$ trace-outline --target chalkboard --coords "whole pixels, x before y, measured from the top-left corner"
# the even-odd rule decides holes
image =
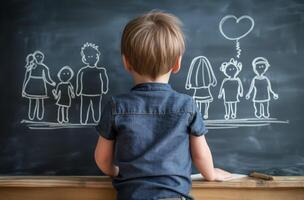
[[[132,86],[132,80],[123,67],[120,54],[120,39],[124,25],[136,16],[154,9],[160,9],[174,14],[181,19],[186,37],[186,51],[183,57],[181,71],[170,79],[170,83],[176,91],[194,96],[205,118],[206,125],[209,129],[207,139],[214,157],[215,166],[237,173],[248,173],[255,170],[277,175],[304,175],[304,151],[303,146],[304,76],[304,2],[299,0],[277,0],[269,1],[257,0],[181,1],[139,1],[59,0],[13,1],[2,2],[1,9],[1,24],[0,41],[1,71],[0,75],[1,91],[0,105],[1,111],[0,154],[0,175],[102,175],[94,161],[94,150],[98,137],[94,127],[100,117],[100,111],[111,96],[128,91]],[[97,63],[96,68],[87,68],[89,62]],[[85,78],[85,73],[91,75],[92,79]],[[95,92],[97,87],[101,93]]]

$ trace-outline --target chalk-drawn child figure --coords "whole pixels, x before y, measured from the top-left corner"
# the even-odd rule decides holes
[[[269,118],[270,115],[269,110],[269,103],[271,99],[270,94],[272,94],[274,100],[278,99],[278,94],[275,93],[272,89],[272,87],[269,79],[264,75],[270,66],[270,65],[267,59],[263,57],[256,57],[252,62],[253,70],[256,75],[252,80],[251,83],[249,90],[246,96],[246,99],[250,99],[251,94],[253,91],[253,97],[252,99],[255,111],[255,116],[258,118]]]
[[[240,72],[242,69],[242,63],[237,61],[232,58],[229,62],[225,62],[221,64],[220,70],[224,73],[226,77],[222,82],[219,93],[218,98],[223,98],[224,102],[225,110],[225,116],[224,116],[226,120],[230,118],[235,119],[237,114],[237,104],[239,101],[239,97],[243,97],[243,88],[241,80],[237,77]]]
[[[100,58],[100,52],[95,44],[90,43],[86,43],[82,46],[81,51],[82,61],[86,66],[82,67],[77,74],[76,91],[76,95],[81,97],[80,120],[81,124],[87,124],[89,119],[90,113],[95,123],[99,122],[101,114],[101,107],[102,95],[108,93],[108,78],[107,73],[105,68],[97,66]]]
[[[50,86],[55,86],[55,82],[51,79],[48,67],[44,63],[44,54],[40,51],[36,51],[32,54],[29,54],[26,59],[26,69],[25,78],[23,83],[22,96],[29,99],[28,119],[32,120],[36,117],[38,120],[42,120],[44,116],[44,99],[48,98],[47,88],[47,84],[52,85]]]
[[[53,96],[54,94],[55,99],[57,99],[56,105],[58,105],[57,119],[58,123],[69,122],[69,114],[68,116],[70,105],[71,107],[71,98],[75,98],[74,88],[73,87],[70,81],[74,75],[74,73],[72,69],[68,66],[64,66],[58,73],[57,75],[60,82],[57,86],[56,89],[52,90]]]
[[[190,65],[190,67],[188,73],[185,87],[187,90],[194,89],[194,92],[193,97],[201,113],[202,111],[202,106],[203,102],[205,104],[204,111],[204,116],[203,114],[204,119],[208,119],[208,113],[210,102],[214,101],[213,100],[213,97],[210,91],[210,87],[215,87],[217,83],[216,77],[215,76],[211,65],[208,59],[204,56],[198,56],[193,59]]]

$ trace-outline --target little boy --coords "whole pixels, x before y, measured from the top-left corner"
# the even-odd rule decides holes
[[[133,77],[135,85],[129,93],[112,97],[111,101],[105,107],[100,123],[97,128],[100,135],[95,151],[95,159],[98,166],[105,174],[113,177],[113,185],[117,191],[117,199],[126,199],[130,200],[141,199],[193,199],[189,195],[191,187],[191,156],[197,168],[209,182],[215,180],[220,181],[230,176],[230,173],[214,168],[211,154],[204,135],[208,132],[204,125],[202,117],[191,97],[174,91],[168,83],[170,75],[179,71],[182,57],[185,48],[184,39],[179,20],[173,15],[161,12],[151,12],[134,19],[127,24],[123,32],[121,43],[121,52],[125,68]]]

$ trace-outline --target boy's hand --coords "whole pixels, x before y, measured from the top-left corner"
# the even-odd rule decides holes
[[[278,94],[273,94],[273,97],[276,101],[278,98]]]
[[[246,96],[247,101],[249,98],[250,100],[250,95],[248,93]]]
[[[218,168],[214,168],[215,174],[216,176],[215,181],[224,181],[232,176],[232,174],[224,170]]]

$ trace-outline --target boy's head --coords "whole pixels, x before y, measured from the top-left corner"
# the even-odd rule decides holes
[[[92,43],[88,43],[88,42],[84,44],[81,49],[81,54],[83,63],[84,63],[90,66],[96,66],[97,62],[98,63],[100,55],[100,51],[98,50],[98,46]]]
[[[167,73],[175,66],[179,63],[185,48],[184,37],[181,27],[181,23],[178,18],[171,14],[153,11],[133,19],[129,22],[124,29],[121,41],[121,52],[127,62],[135,72],[141,75],[156,79],[157,77]]]

